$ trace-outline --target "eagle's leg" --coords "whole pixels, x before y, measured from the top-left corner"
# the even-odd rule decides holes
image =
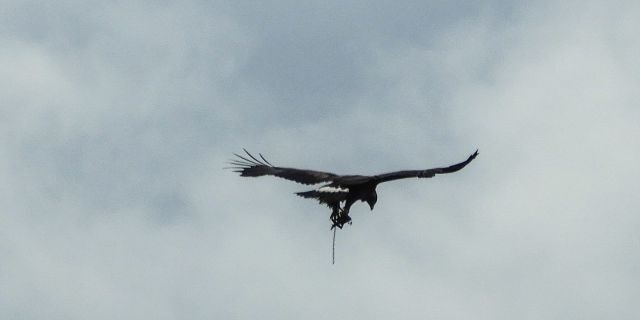
[[[348,213],[348,209],[341,209],[338,203],[337,205],[332,206],[332,210],[333,210],[330,218],[333,224],[332,225],[331,229],[333,229],[337,227],[341,229],[343,228],[344,224],[352,222],[351,221],[351,217],[349,217]]]
[[[341,229],[343,225],[347,223],[351,224],[352,222],[352,220],[347,211],[343,210],[342,209],[341,213],[338,218],[338,224]]]
[[[349,217],[349,212],[350,206],[354,203],[348,201],[341,210],[338,204],[337,209],[334,205],[334,210],[332,214],[331,219],[333,223],[332,229],[336,227],[340,228],[341,229],[343,228],[344,224],[348,223],[351,224],[352,220],[350,216]]]
[[[340,216],[341,217],[340,222],[343,226],[346,223],[352,224],[352,220],[350,216],[349,217],[350,206],[355,202],[351,200],[347,200],[345,203]]]
[[[331,228],[332,230],[336,227],[342,229],[345,223],[351,223],[351,217],[346,214],[345,214],[343,210],[340,210],[338,214],[334,216],[333,214],[331,218],[333,224]]]
[[[330,217],[331,222],[332,220],[332,225],[331,229],[333,229],[337,226],[342,229],[342,225],[339,225],[339,218],[341,211],[339,203],[335,203],[337,204],[332,205],[332,213]]]

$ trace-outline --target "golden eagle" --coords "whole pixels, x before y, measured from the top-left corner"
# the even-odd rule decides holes
[[[243,149],[246,155],[234,154],[237,158],[228,163],[234,166],[229,168],[246,177],[256,177],[268,175],[275,176],[307,185],[326,183],[314,190],[295,193],[305,198],[312,198],[330,207],[332,211],[330,218],[332,223],[331,229],[338,228],[342,229],[343,225],[352,221],[349,213],[350,207],[357,201],[367,202],[372,211],[377,201],[376,186],[381,183],[394,180],[408,178],[431,178],[438,174],[443,174],[455,172],[463,168],[473,160],[478,154],[478,149],[464,161],[450,166],[423,170],[412,170],[398,171],[371,176],[357,175],[338,175],[333,173],[318,171],[274,166],[259,153],[260,160],[244,149]]]

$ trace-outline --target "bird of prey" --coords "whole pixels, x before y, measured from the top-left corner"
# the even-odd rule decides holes
[[[260,160],[244,149],[243,149],[246,155],[234,154],[237,158],[228,163],[234,166],[229,168],[245,177],[274,176],[282,178],[306,185],[324,184],[313,190],[295,193],[302,197],[315,199],[331,208],[332,212],[330,218],[332,224],[331,229],[338,228],[342,229],[345,223],[351,223],[349,212],[352,205],[358,201],[366,202],[372,211],[377,201],[376,188],[378,184],[389,181],[407,178],[431,178],[438,174],[452,173],[462,169],[478,156],[478,149],[464,161],[447,167],[442,167],[423,170],[408,170],[391,172],[372,176],[356,175],[338,175],[333,173],[309,170],[274,166],[259,153]]]

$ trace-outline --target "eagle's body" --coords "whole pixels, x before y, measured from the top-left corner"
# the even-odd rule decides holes
[[[478,155],[477,151],[466,160],[462,162],[448,167],[419,170],[397,171],[373,176],[351,175],[338,175],[326,172],[273,166],[260,154],[260,161],[244,149],[248,157],[235,154],[239,159],[229,162],[234,166],[235,172],[239,172],[241,176],[254,177],[270,175],[309,185],[325,183],[317,189],[297,193],[297,195],[307,198],[312,198],[332,208],[331,220],[333,224],[331,228],[342,228],[344,224],[350,222],[349,211],[351,206],[358,201],[367,202],[372,211],[377,200],[376,188],[379,183],[406,178],[429,178],[439,174],[455,172],[463,168]]]

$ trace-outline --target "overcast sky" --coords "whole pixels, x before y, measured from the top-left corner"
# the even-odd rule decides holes
[[[640,2],[636,1],[308,1],[73,1],[3,1],[0,5],[0,319],[613,319],[640,319],[640,95]],[[264,154],[273,164],[351,174],[370,174],[403,169],[421,169],[458,163],[479,147],[481,155],[461,172],[432,179],[399,181],[378,186],[378,203],[374,211],[359,202],[352,209],[353,224],[337,233],[336,264],[331,266],[330,210],[292,194],[310,187],[274,178],[246,179],[221,168],[241,148]]]

